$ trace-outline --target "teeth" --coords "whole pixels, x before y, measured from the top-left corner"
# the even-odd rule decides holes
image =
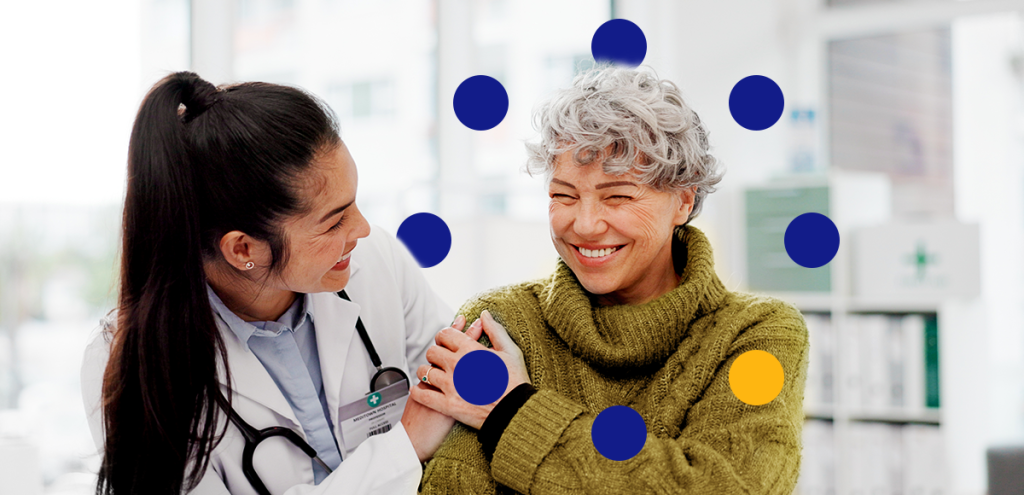
[[[616,247],[600,249],[601,250],[592,250],[580,247],[576,247],[583,256],[590,258],[596,258],[606,256],[612,253],[618,249]]]
[[[347,260],[351,255],[351,250],[350,252],[342,256],[337,263],[341,263],[343,261]]]

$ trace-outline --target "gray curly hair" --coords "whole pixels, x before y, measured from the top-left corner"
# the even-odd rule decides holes
[[[696,187],[694,206],[686,222],[696,217],[701,210],[704,199],[722,179],[721,163],[710,154],[707,133],[696,113],[684,103],[678,86],[667,80],[660,80],[652,73],[609,66],[600,66],[576,76],[570,88],[559,91],[541,105],[534,115],[534,127],[541,133],[541,143],[526,143],[528,158],[526,169],[530,174],[544,174],[550,181],[556,157],[566,152],[573,152],[574,161],[582,166],[602,159],[604,172],[611,175],[633,174],[640,182],[662,191]],[[604,152],[611,145],[610,154]]]

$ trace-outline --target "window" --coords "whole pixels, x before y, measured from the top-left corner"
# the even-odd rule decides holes
[[[342,121],[365,121],[385,119],[389,120],[395,114],[394,99],[394,85],[390,79],[382,80],[330,84],[324,98]]]

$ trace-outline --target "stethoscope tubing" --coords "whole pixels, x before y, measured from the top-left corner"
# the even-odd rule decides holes
[[[270,495],[269,491],[264,484],[253,466],[253,456],[260,442],[274,436],[282,436],[298,447],[308,456],[322,467],[329,474],[333,471],[318,455],[315,449],[291,429],[283,427],[270,427],[258,430],[250,425],[241,418],[233,408],[228,408],[228,415],[230,420],[242,433],[244,440],[243,457],[242,461],[243,473],[259,495]]]

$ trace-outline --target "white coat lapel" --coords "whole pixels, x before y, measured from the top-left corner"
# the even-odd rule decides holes
[[[361,307],[356,303],[344,300],[334,293],[318,293],[311,296],[316,332],[316,338],[321,367],[321,374],[331,420],[335,426],[335,435],[339,436],[337,415],[340,404],[342,381],[345,377],[345,368],[349,365],[348,358],[351,346],[357,345],[355,326]]]
[[[232,382],[231,388],[234,394],[245,397],[266,407],[292,422],[291,428],[297,428],[301,434],[300,425],[285,397],[257,357],[245,347],[235,334],[226,325],[219,317],[215,317],[228,355],[228,360]],[[219,379],[221,384],[226,385],[225,373],[219,362]],[[267,425],[252,425],[261,428]]]

